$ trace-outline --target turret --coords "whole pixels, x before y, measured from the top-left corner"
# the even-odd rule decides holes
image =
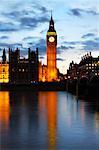
[[[2,62],[3,63],[7,62],[6,61],[6,54],[5,49],[3,49]]]
[[[51,12],[51,18],[49,22],[49,28],[48,32],[56,32],[54,28],[54,22],[53,17]]]

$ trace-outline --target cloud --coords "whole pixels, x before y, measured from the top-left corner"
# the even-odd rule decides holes
[[[85,34],[82,36],[83,40],[81,43],[82,43],[83,49],[83,50],[88,51],[95,51],[93,50],[98,51],[99,51],[99,38],[96,34],[92,33],[89,33]]]
[[[99,37],[97,37],[96,36],[95,41],[99,42]]]
[[[99,16],[99,13],[93,10],[88,10],[84,12],[97,16],[98,14]]]
[[[45,39],[40,39],[36,45],[34,46],[38,47],[39,51],[39,54],[42,55],[46,54],[46,43]]]
[[[9,3],[9,6],[6,6],[6,7],[5,11],[1,10],[0,11],[0,17],[3,17],[1,18],[0,19],[0,32],[8,33],[10,35],[12,31],[13,32],[17,32],[15,34],[19,31],[20,31],[20,33],[26,30],[32,31],[43,24],[49,21],[49,10],[44,6],[41,5],[43,4],[38,4],[38,2],[34,2],[30,0],[29,2],[23,3],[23,1],[21,0],[21,1]],[[25,55],[26,47],[30,47],[34,49],[37,47],[39,48],[39,52],[40,56],[44,55],[46,52],[46,42],[44,38],[40,39],[36,37],[31,37],[31,34],[30,36],[24,37],[22,41],[19,43],[15,43],[11,44],[10,41],[8,44],[7,39],[11,36],[7,37],[8,36],[1,36],[1,41],[3,38],[3,42],[0,42],[0,46],[2,50],[2,48],[6,48],[6,49],[10,47],[13,49],[14,49],[17,47],[19,47],[23,54],[24,53]],[[44,29],[42,29],[41,34],[44,32]],[[23,44],[23,45],[21,44],[22,42]],[[25,4],[28,3],[27,5]]]
[[[17,43],[11,44],[7,43],[3,42],[5,43],[1,42],[0,43],[0,47],[5,48],[10,48],[14,49],[18,47],[21,48],[22,48],[22,44],[21,43]]]
[[[74,46],[81,43],[80,41],[64,41],[66,42],[62,42],[67,45]]]
[[[39,59],[44,59],[44,57],[42,56],[40,56]]]
[[[0,47],[4,48],[8,48],[10,44],[6,43],[0,43]]]
[[[15,23],[9,22],[0,22],[0,32],[10,32],[22,30],[27,29],[32,29],[32,30],[36,28],[36,26],[37,28],[39,24],[48,22],[49,20],[48,16],[41,16],[39,17],[35,18],[37,17],[32,18],[34,17],[24,17],[20,18],[19,22],[18,23],[14,22]]]
[[[18,47],[21,51],[24,56],[26,54],[25,50],[26,52],[28,47],[29,47],[34,50],[36,50],[37,46],[39,49],[39,56],[41,57],[46,54],[46,43],[45,39],[41,39],[43,38],[33,41],[35,40],[31,40],[34,38],[30,37],[27,37],[26,39],[26,37],[22,40],[25,40],[25,47],[23,42],[23,44],[21,43],[16,43],[10,44],[6,42],[0,42],[0,47],[1,49],[5,48],[8,49],[9,47],[13,49],[14,50]],[[30,40],[30,42],[27,41]]]
[[[11,44],[5,43],[0,43],[0,51],[3,51],[1,50],[5,48],[8,53],[8,49],[11,48],[13,51],[17,49],[15,48],[19,48],[20,50],[21,56],[25,56],[23,57],[27,56],[27,54],[28,48],[23,46],[21,43],[15,43]]]
[[[36,7],[38,9],[42,12],[40,13],[48,13],[48,11],[46,7],[42,6],[37,4]]]
[[[20,19],[21,27],[27,28],[29,27],[32,28],[30,27],[35,28],[37,27],[37,20],[34,18],[26,17],[24,17]]]
[[[69,50],[67,49],[73,49],[75,47],[69,46],[65,46],[61,45],[60,47],[57,47],[62,50],[67,50],[65,49]]]
[[[79,17],[83,16],[81,14],[81,10],[77,8],[73,9],[71,9],[69,14]]]
[[[94,51],[94,50],[97,50],[98,51],[99,50],[99,41],[98,38],[93,38],[92,40],[88,40],[87,37],[91,37],[91,36],[94,37],[94,34],[91,35],[91,34],[88,34],[88,35],[86,34],[84,38],[84,41],[73,41],[73,42],[67,42],[69,44],[70,44],[69,47],[71,47],[72,49],[76,49],[76,48],[78,49],[79,48],[79,51],[82,51],[83,50],[83,51]],[[74,44],[75,47],[72,47],[72,44]],[[71,46],[70,46],[71,45]]]
[[[77,8],[72,8],[74,9],[69,9],[69,10],[68,14],[71,15],[79,17],[83,17],[81,16],[85,14],[90,14],[95,16],[99,15],[99,13],[97,11],[89,9],[88,10]]]
[[[41,30],[40,34],[45,34],[47,30],[48,29],[43,29],[45,30]]]
[[[92,51],[96,50],[99,51],[99,42],[92,40],[88,40],[84,42],[82,42],[83,46],[84,51],[85,50]]]
[[[57,61],[65,61],[65,59],[59,58],[57,58]]]
[[[84,39],[92,37],[95,37],[95,34],[93,33],[88,33],[82,36],[83,40]]]
[[[11,9],[10,11],[10,9],[7,11],[1,11],[0,14],[3,19],[2,20],[0,23],[0,32],[10,32],[22,30],[28,29],[32,30],[36,28],[39,25],[43,23],[45,23],[49,21],[49,14],[48,16],[49,10],[47,10],[47,8],[39,4],[34,3],[30,2],[29,2],[28,6],[24,6],[26,5],[23,3],[23,7],[17,7],[17,5],[15,9]],[[20,3],[21,4],[22,0]]]
[[[2,51],[2,48],[0,48],[0,51]]]
[[[49,21],[48,17],[46,16],[41,16],[37,18],[35,17],[36,18],[28,17],[24,17],[20,19],[21,27],[27,28],[31,27],[29,28],[33,28],[32,29],[37,27],[40,23],[44,23]]]
[[[18,31],[18,26],[17,26],[13,23],[9,22],[5,23],[6,22],[0,22],[0,32],[7,32]]]
[[[30,36],[28,37],[23,38],[23,41],[28,41],[29,39],[29,41],[34,39],[32,38],[34,37]]]
[[[62,45],[58,47],[57,50],[57,54],[59,54],[63,53],[63,52],[68,50],[76,48],[73,46],[68,46]]]
[[[29,42],[28,45],[29,47],[34,49],[38,48],[39,50],[39,55],[41,56],[46,54],[46,43],[45,39],[41,38],[42,39],[38,39],[38,41]]]
[[[5,40],[10,38],[7,36],[2,36],[1,35],[0,40]]]
[[[47,9],[47,8],[41,5],[34,2],[32,3],[33,2],[29,2],[26,6],[24,2],[23,4],[22,1],[23,0],[21,0],[19,5],[21,5],[21,2],[23,6],[24,7],[17,6],[19,7],[15,6],[14,7],[14,8],[10,10],[10,9],[7,11],[3,11],[1,14],[5,17],[10,18],[8,19],[13,19],[17,21],[19,21],[21,17],[35,17],[33,16],[38,17],[37,15],[41,15],[40,14],[44,16],[45,15],[50,11],[48,10]]]
[[[25,16],[29,15],[29,12],[24,10],[17,10],[13,11],[13,10],[10,12],[4,12],[1,14],[5,17],[6,17],[10,19],[18,20],[21,16]]]
[[[64,43],[64,47],[62,44],[59,48],[58,46],[59,52],[60,53],[65,51],[63,50],[67,51],[65,50],[71,49],[75,49],[73,50],[78,49],[79,49],[79,53],[81,51],[95,51],[93,50],[99,51],[99,38],[98,37],[96,38],[95,39],[96,35],[92,33],[87,33],[89,34],[85,34],[82,36],[84,40],[82,41],[83,40],[79,41],[63,42]],[[94,37],[90,40],[88,40],[88,37]]]

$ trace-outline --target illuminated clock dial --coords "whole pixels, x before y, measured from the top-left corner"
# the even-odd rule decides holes
[[[49,38],[49,42],[54,42],[55,40],[53,36],[50,36]]]

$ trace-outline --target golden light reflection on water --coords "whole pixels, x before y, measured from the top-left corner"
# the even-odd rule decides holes
[[[85,125],[85,116],[86,118],[85,109],[85,104],[82,100],[81,105],[81,116],[82,124]]]
[[[10,107],[9,100],[10,102],[9,97],[9,92],[0,92],[0,128],[1,132],[4,127],[4,129],[8,129],[9,121],[10,111]]]
[[[99,132],[99,112],[95,112],[95,124],[96,130],[98,130]]]
[[[56,149],[56,138],[57,134],[56,136],[57,124],[57,93],[55,92],[47,92],[43,94],[43,93],[42,91],[39,95],[39,103],[40,109],[45,110],[46,110],[46,118],[47,122],[48,138],[48,146],[50,150],[52,150]],[[47,108],[44,108],[45,107]]]
[[[40,92],[36,93],[30,92],[29,93],[23,92],[24,93],[18,92],[10,92],[10,96],[9,97],[9,92],[0,92],[0,138],[5,142],[1,144],[9,149],[9,143],[16,149],[17,145],[19,149],[24,149],[29,146],[30,146],[32,147],[30,148],[35,150],[35,146],[37,146],[37,148],[52,150],[61,149],[62,146],[65,146],[65,150],[69,144],[70,147],[75,147],[75,143],[77,144],[76,146],[79,147],[83,145],[83,143],[80,144],[81,140],[84,139],[88,139],[88,143],[87,141],[85,141],[85,145],[89,146],[89,144],[92,144],[89,149],[93,146],[94,142],[94,140],[98,146],[99,140],[99,112],[98,107],[99,109],[99,103],[88,101],[81,100],[77,101],[72,96],[68,94],[68,100],[67,98],[66,100],[67,96],[65,92]],[[10,107],[11,109],[11,114],[10,111]]]

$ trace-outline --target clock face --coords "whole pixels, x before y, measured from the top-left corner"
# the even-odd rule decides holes
[[[52,36],[49,37],[49,42],[54,42],[55,40],[56,39]]]

